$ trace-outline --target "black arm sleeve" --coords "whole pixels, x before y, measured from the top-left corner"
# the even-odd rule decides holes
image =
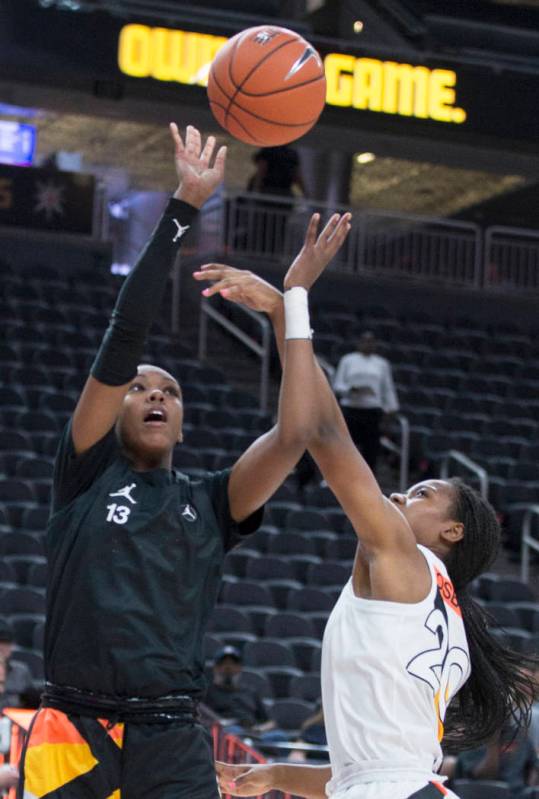
[[[167,278],[177,252],[198,211],[192,206],[182,201],[172,198],[145,248],[142,252],[134,268],[122,286],[107,330],[91,371],[92,376],[106,385],[117,386],[127,383],[134,377],[143,352],[146,337],[150,327],[160,307],[165,290]]]

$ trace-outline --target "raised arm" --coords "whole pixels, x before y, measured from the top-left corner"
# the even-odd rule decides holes
[[[114,425],[130,382],[135,375],[142,356],[147,334],[160,308],[168,276],[178,250],[201,207],[223,179],[226,153],[226,148],[220,147],[212,166],[215,138],[210,136],[203,148],[199,131],[188,125],[184,144],[176,125],[172,124],[170,128],[175,147],[175,161],[179,186],[131,273],[122,286],[112,316],[111,321],[73,415],[72,434],[75,450],[79,455],[102,438]]]
[[[303,396],[316,396],[316,420],[308,446],[324,477],[353,525],[359,540],[362,552],[369,565],[371,595],[375,598],[394,601],[415,602],[424,598],[430,585],[430,575],[424,559],[417,549],[415,538],[407,521],[394,504],[384,497],[371,470],[354,445],[336,399],[321,368],[315,363],[312,383],[303,383]],[[201,271],[205,277],[217,281],[209,291],[220,292],[231,301],[243,302],[251,307],[268,313],[273,326],[281,359],[283,352],[284,311],[281,294],[251,273],[211,265]],[[324,252],[324,238],[315,236],[317,221],[313,218],[309,227],[304,246],[292,265],[286,279],[305,273],[319,273],[319,264]]]
[[[303,453],[316,423],[317,409],[317,399],[313,393],[305,390],[306,386],[314,385],[316,364],[313,356],[310,326],[297,325],[297,317],[293,312],[288,314],[286,323],[283,315],[281,331],[281,342],[283,366],[277,423],[270,431],[256,440],[234,465],[229,482],[229,499],[232,516],[237,521],[241,521],[266,502],[283,482],[294,467]],[[316,271],[286,275],[285,290],[290,291],[289,300],[295,289],[299,291],[298,300],[306,302],[306,294],[329,260],[329,257]],[[348,233],[349,223],[345,217],[334,219],[326,232],[331,247],[338,248]],[[216,292],[208,288],[204,293],[208,296]]]

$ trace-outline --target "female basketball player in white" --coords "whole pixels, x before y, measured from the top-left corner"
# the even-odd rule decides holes
[[[502,648],[487,632],[485,616],[466,593],[466,586],[492,563],[497,551],[500,531],[494,511],[474,490],[458,480],[430,480],[416,485],[406,493],[384,497],[370,469],[354,445],[332,392],[309,347],[302,349],[312,366],[302,391],[318,398],[310,451],[358,534],[358,547],[351,578],[342,591],[325,629],[322,658],[322,695],[331,766],[324,767],[284,764],[256,766],[217,764],[222,793],[242,796],[261,795],[272,788],[311,799],[420,799],[454,797],[436,772],[441,762],[442,737],[461,748],[489,739],[509,715],[524,720],[530,708],[529,678],[522,670],[523,658]],[[339,222],[337,215],[317,239],[318,217],[313,216],[303,248],[285,278],[284,309],[281,294],[251,273],[213,264],[194,274],[196,279],[216,281],[205,296],[220,292],[223,297],[269,313],[282,357],[285,338],[311,337],[306,294],[325,267],[328,241]]]

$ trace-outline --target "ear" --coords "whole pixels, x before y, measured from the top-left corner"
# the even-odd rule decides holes
[[[447,543],[454,544],[461,540],[464,536],[464,525],[460,522],[454,522],[450,527],[445,529],[441,531],[441,536]]]

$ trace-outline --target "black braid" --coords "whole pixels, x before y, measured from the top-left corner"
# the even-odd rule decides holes
[[[454,545],[446,565],[457,594],[463,617],[471,659],[471,675],[448,709],[445,726],[444,749],[474,748],[489,740],[500,730],[505,722],[511,719],[516,729],[528,724],[535,686],[532,672],[539,667],[539,659],[509,650],[488,631],[493,619],[469,596],[467,586],[494,562],[500,545],[500,527],[493,507],[473,489],[458,478],[448,480],[454,487],[455,497],[450,513],[453,520],[463,523],[464,537]]]

